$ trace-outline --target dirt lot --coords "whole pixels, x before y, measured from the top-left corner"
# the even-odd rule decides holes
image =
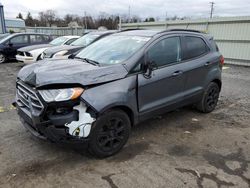
[[[123,150],[115,156],[102,160],[95,159],[83,152],[79,153],[71,149],[35,139],[21,125],[15,110],[10,106],[14,98],[15,79],[17,72],[20,68],[20,64],[14,63],[0,64],[1,81],[0,86],[0,125],[0,187],[109,187],[113,188],[122,187],[244,187],[250,187],[250,86],[250,68],[238,67],[231,66],[224,70],[223,77],[223,86],[218,108],[211,114],[202,114],[191,108],[180,109],[143,123],[134,128],[129,142]]]

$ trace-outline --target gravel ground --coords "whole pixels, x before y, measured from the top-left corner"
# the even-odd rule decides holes
[[[183,108],[152,119],[133,128],[129,142],[121,152],[115,156],[101,160],[96,159],[83,152],[77,151],[33,138],[21,125],[15,110],[11,105],[14,98],[15,88],[15,79],[17,72],[22,66],[17,63],[0,64],[0,73],[1,77],[0,90],[0,187],[109,187],[113,188],[134,187],[250,187],[250,100],[250,68],[230,66],[223,70],[223,85],[219,103],[215,111],[209,114],[202,114],[191,108]]]

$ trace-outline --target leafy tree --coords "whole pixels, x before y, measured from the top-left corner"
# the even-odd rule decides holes
[[[25,24],[28,26],[35,26],[34,23],[33,17],[32,16],[30,12],[28,12],[25,20]]]
[[[20,13],[19,12],[16,18],[22,19],[23,21],[23,15]]]

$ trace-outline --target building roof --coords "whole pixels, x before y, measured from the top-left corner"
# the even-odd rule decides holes
[[[5,22],[6,27],[11,28],[24,28],[25,26],[25,21],[21,19],[15,18],[17,19],[14,19],[10,18],[12,19],[7,18],[6,17]]]

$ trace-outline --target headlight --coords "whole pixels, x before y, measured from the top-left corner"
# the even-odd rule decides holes
[[[28,57],[32,57],[32,54],[29,52],[25,52],[26,56]]]
[[[62,50],[64,51],[60,51],[54,54],[53,57],[59,57],[64,55],[69,51],[66,50]]]
[[[58,89],[44,90],[40,90],[39,93],[46,102],[61,101],[73,100],[76,99],[83,93],[84,89],[80,88],[70,88],[66,89]]]

